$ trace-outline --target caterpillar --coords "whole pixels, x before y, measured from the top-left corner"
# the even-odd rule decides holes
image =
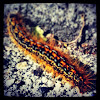
[[[54,40],[54,38],[50,39],[49,39],[46,41],[43,40],[43,38],[39,37],[36,36],[31,34],[27,28],[26,30],[25,24],[23,20],[23,18],[19,13],[15,14],[11,13],[13,14],[8,14],[6,22],[7,22],[7,30],[10,37],[13,43],[17,45],[19,49],[23,51],[26,55],[30,55],[34,61],[39,63],[43,69],[49,73],[52,73],[54,78],[55,77],[60,76],[62,79],[68,82],[73,86],[78,86],[80,91],[82,94],[86,92],[91,91],[96,89],[96,76],[92,70],[90,70],[89,66],[84,64],[77,58],[72,58],[67,52],[67,48],[66,51],[64,51],[59,47],[66,44],[64,41],[64,43],[60,41]],[[75,41],[67,43],[70,44],[76,42],[77,40],[80,36],[82,32],[83,27],[82,25],[81,31],[78,37]],[[62,43],[61,44],[61,45],[58,44]],[[83,16],[82,17],[83,19]]]

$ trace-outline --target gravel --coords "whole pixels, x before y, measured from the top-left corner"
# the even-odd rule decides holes
[[[95,53],[94,55],[93,55],[89,53],[88,54],[84,54],[84,48],[81,47],[81,44],[86,43],[92,47],[93,47],[93,51],[97,45],[97,41],[96,36],[97,38],[96,21],[96,5],[94,4],[82,4],[68,3],[70,4],[62,3],[18,3],[16,4],[5,4],[4,7],[4,18],[6,18],[9,12],[20,12],[22,16],[23,16],[31,21],[34,25],[32,23],[31,27],[39,25],[44,31],[44,32],[51,33],[58,37],[59,40],[67,42],[73,40],[78,36],[79,32],[78,32],[81,26],[80,21],[80,14],[83,13],[85,14],[85,26],[86,26],[83,31],[82,36],[84,36],[84,41],[82,37],[77,45],[69,45],[68,48],[70,52],[70,55],[74,55],[78,58],[84,63],[88,63],[88,64],[95,73],[97,72],[97,61]],[[4,56],[3,54],[4,62],[4,67],[3,65],[4,73],[4,96],[28,97],[74,97],[91,96],[97,92],[93,91],[88,93],[83,94],[83,95],[79,93],[79,89],[75,87],[76,88],[72,88],[68,83],[63,84],[63,88],[61,83],[58,79],[54,79],[50,73],[49,74],[41,69],[40,65],[34,62],[30,57],[26,56],[11,42],[10,38],[6,35],[4,35],[3,46],[4,44],[4,50],[3,48]],[[24,59],[27,61],[22,61],[22,59]]]

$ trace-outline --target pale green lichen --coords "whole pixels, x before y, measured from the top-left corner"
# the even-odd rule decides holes
[[[32,34],[36,36],[38,39],[41,38],[45,41],[48,39],[43,35],[44,31],[38,26],[37,25],[34,29],[33,33]]]

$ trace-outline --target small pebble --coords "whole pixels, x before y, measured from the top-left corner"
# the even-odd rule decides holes
[[[6,86],[8,87],[13,84],[13,83],[15,79],[10,79],[6,81]]]
[[[47,84],[49,86],[47,87],[52,87],[54,85],[52,81],[48,80]]]
[[[45,83],[47,82],[47,78],[43,77],[42,78],[42,82]]]
[[[27,63],[25,62],[20,62],[22,63],[18,63],[16,66],[17,69],[26,69],[27,67]]]

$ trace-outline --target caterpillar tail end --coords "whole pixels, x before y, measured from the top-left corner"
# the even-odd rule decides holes
[[[91,72],[90,72],[87,74],[83,75],[83,81],[81,80],[78,85],[80,90],[80,93],[85,94],[83,93],[94,91],[92,90],[96,90],[96,76],[93,72],[92,70]]]

